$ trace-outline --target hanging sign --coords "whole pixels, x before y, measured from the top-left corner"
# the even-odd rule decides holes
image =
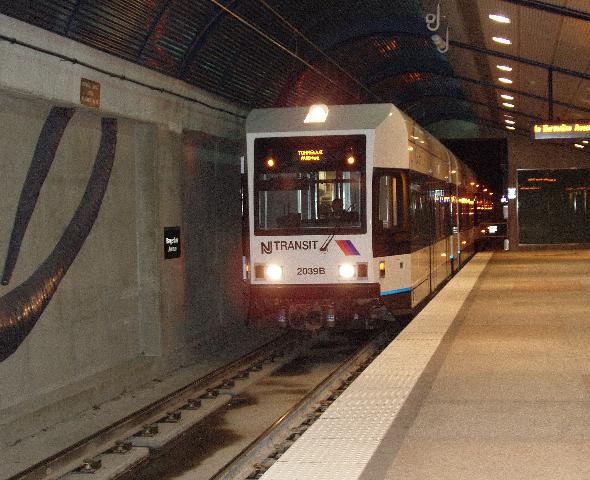
[[[550,139],[562,139],[585,138],[590,137],[590,121],[579,121],[574,123],[546,124],[535,124],[533,127],[533,136],[535,140]]]

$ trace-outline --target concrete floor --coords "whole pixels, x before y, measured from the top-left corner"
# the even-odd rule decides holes
[[[384,478],[409,480],[546,479],[589,479],[590,472],[590,250],[495,253],[479,279],[458,318],[459,329],[428,395]]]

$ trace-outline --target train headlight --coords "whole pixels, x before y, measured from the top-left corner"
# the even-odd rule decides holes
[[[283,270],[281,266],[275,264],[271,264],[266,267],[265,273],[268,280],[274,281],[278,281],[282,279],[283,275]]]
[[[344,279],[350,279],[354,277],[355,275],[355,269],[354,265],[350,264],[340,264],[338,268],[339,276]]]
[[[311,106],[305,119],[303,123],[324,123],[328,115],[329,110],[327,106],[323,104],[316,104]]]

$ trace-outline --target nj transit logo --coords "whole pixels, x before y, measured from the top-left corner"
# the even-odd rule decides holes
[[[354,245],[350,240],[336,240],[336,243],[345,255],[346,256],[359,256],[360,254],[356,247]]]

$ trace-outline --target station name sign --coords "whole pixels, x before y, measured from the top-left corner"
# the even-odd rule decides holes
[[[180,233],[180,227],[165,227],[164,230],[164,259],[170,259],[179,258],[181,254]]]
[[[550,139],[563,139],[586,138],[590,137],[590,121],[585,121],[583,122],[552,124],[535,124],[533,127],[533,136],[535,140]]]

